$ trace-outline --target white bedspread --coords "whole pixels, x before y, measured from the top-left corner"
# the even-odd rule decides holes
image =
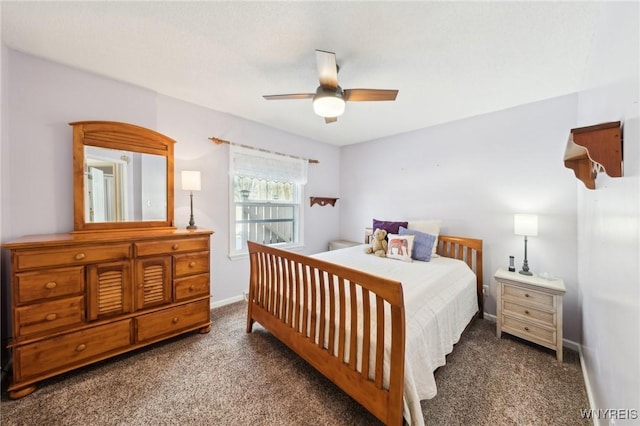
[[[425,425],[420,404],[421,400],[433,398],[437,392],[434,374],[435,369],[445,364],[445,356],[453,350],[453,346],[459,339],[466,326],[478,310],[476,290],[476,276],[464,262],[443,257],[432,258],[430,262],[407,262],[365,254],[364,250],[368,245],[362,245],[316,254],[314,257],[398,281],[402,283],[405,307],[406,331],[404,393],[404,416],[409,425]]]

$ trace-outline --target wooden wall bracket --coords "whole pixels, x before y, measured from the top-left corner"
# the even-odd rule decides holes
[[[595,189],[595,180],[598,172],[604,172],[611,177],[621,177],[623,172],[622,141],[621,121],[600,124],[592,126],[571,129],[564,156],[565,167],[572,169],[576,177],[589,189]]]
[[[310,197],[310,206],[312,206],[315,204],[319,204],[320,206],[324,206],[330,204],[331,206],[335,206],[336,201],[340,198],[320,197],[312,197],[314,196]]]

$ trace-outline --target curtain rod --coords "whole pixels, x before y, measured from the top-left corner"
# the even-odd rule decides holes
[[[232,145],[263,152],[280,155],[289,157],[297,159],[307,160],[309,164],[318,164],[319,162],[318,160],[299,157],[281,153],[267,150],[246,145],[233,143],[229,141],[213,137],[208,138],[217,145],[224,144]]]

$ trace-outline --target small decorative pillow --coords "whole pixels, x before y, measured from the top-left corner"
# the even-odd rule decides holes
[[[432,256],[432,251],[437,237],[434,235],[415,230],[410,230],[400,226],[399,231],[399,235],[414,235],[414,244],[412,252],[412,259],[417,260],[429,262]]]
[[[436,253],[438,237],[439,237],[442,220],[416,220],[414,221],[409,221],[407,226],[404,227],[410,230],[414,230],[433,235],[437,238],[436,239],[432,249],[432,257],[439,257]]]
[[[401,260],[403,261],[412,262],[412,252],[414,241],[414,235],[408,235],[388,234],[388,242],[387,257]]]
[[[399,234],[399,227],[402,226],[406,228],[408,227],[408,222],[380,221],[382,220],[373,219],[373,224],[372,228],[375,232],[376,229],[383,229],[387,231],[387,234]],[[388,236],[387,239],[388,241]]]

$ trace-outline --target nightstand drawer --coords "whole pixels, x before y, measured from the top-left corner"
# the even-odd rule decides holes
[[[358,245],[362,244],[361,243],[345,240],[335,240],[329,242],[329,246],[328,247],[330,251],[339,249],[346,248]]]
[[[507,300],[503,300],[502,312],[506,314],[513,314],[524,317],[527,321],[530,319],[551,326],[555,326],[556,322],[556,315],[554,312],[550,312],[515,303]]]
[[[503,288],[503,298],[524,303],[532,303],[553,308],[554,306],[554,296],[551,294],[511,285],[505,284]]]
[[[555,347],[556,343],[556,334],[554,329],[549,329],[542,326],[535,325],[530,322],[520,320],[503,314],[502,321],[502,326],[504,331],[537,343],[541,343],[547,346]]]

